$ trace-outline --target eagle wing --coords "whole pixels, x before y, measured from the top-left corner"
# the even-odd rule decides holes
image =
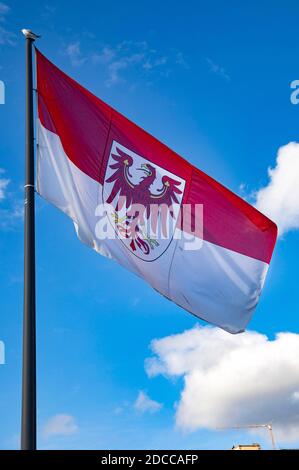
[[[181,204],[177,196],[183,193],[179,188],[181,182],[173,179],[168,176],[164,175],[162,178],[162,187],[157,194],[151,193],[150,198],[150,202],[146,208],[146,217],[152,216],[151,223],[152,228],[155,233],[157,226],[159,216],[162,224],[162,233],[165,235],[167,232],[167,218],[168,212],[174,219],[173,204]],[[154,215],[152,208],[154,203],[156,205],[156,209]]]
[[[174,204],[172,203],[179,204],[179,199],[178,201],[177,195],[182,194],[182,191],[177,187],[182,183],[173,179],[168,176],[162,176],[162,187],[160,191],[156,194],[151,193],[150,200],[151,200],[151,204],[158,203],[159,205],[164,204],[169,207],[171,215],[173,216],[172,206]]]
[[[127,209],[132,206],[131,216],[135,213],[134,205],[138,205],[138,215],[134,217],[136,222],[144,223],[144,217],[148,220],[151,216],[151,226],[155,233],[159,217],[162,221],[162,230],[164,234],[167,231],[166,226],[168,212],[174,219],[173,204],[179,204],[178,195],[183,194],[179,188],[180,182],[173,179],[165,175],[162,178],[162,187],[158,192],[153,193],[149,190],[142,193],[142,202],[138,188],[138,184],[133,184],[130,172],[130,168],[133,164],[133,158],[118,148],[117,149],[117,154],[111,154],[115,163],[111,163],[110,167],[115,172],[105,181],[108,183],[114,183],[110,194],[106,202],[110,205],[118,195],[118,199],[115,210],[120,211],[125,203]],[[140,207],[142,204],[142,210]]]
[[[112,190],[106,202],[110,205],[118,194],[118,201],[116,207],[117,211],[121,210],[125,202],[127,210],[134,201],[134,194],[135,186],[130,179],[130,173],[129,168],[133,165],[133,161],[132,157],[128,155],[124,152],[117,148],[118,155],[112,153],[113,160],[116,162],[112,164],[111,163],[110,168],[116,171],[105,181],[108,183],[114,183]]]

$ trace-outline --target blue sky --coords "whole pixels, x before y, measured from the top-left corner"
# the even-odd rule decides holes
[[[20,407],[23,241],[22,213],[24,150],[24,42],[19,30],[26,26],[43,35],[38,44],[39,49],[68,74],[203,170],[233,190],[254,201],[254,193],[269,184],[267,168],[276,166],[277,150],[292,141],[299,141],[299,107],[290,102],[290,82],[299,78],[298,1],[254,1],[247,5],[236,1],[136,2],[74,2],[71,8],[69,2],[6,1],[0,4],[0,78],[6,86],[6,105],[0,105],[1,138],[0,143],[0,244],[0,338],[5,344],[6,364],[0,366],[0,448],[17,448],[20,428]],[[37,198],[36,228],[37,258],[38,404],[39,448],[229,448],[236,442],[258,440],[266,447],[271,446],[264,434],[251,436],[239,431],[222,432],[200,427],[189,433],[176,424],[176,411],[184,385],[184,376],[158,375],[150,377],[144,361],[153,354],[150,341],[191,330],[197,323],[194,318],[160,296],[144,283],[115,263],[97,255],[79,242],[69,219],[44,201]],[[249,328],[274,339],[278,332],[289,331],[298,334],[297,268],[298,220],[296,208],[277,244],[264,292]],[[292,442],[299,445],[299,433]]]

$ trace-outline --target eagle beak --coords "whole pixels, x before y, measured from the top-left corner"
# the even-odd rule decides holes
[[[137,169],[143,171],[148,175],[151,175],[151,172],[148,167],[146,163],[142,163],[140,168]]]

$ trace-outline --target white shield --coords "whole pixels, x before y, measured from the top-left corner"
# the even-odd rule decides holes
[[[106,212],[109,220],[117,236],[130,252],[144,261],[154,261],[167,250],[173,239],[185,188],[185,180],[159,166],[148,159],[139,155],[113,140],[107,165],[103,188],[103,201],[106,205]]]

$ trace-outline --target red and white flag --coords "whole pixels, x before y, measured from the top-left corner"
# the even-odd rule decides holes
[[[166,146],[92,94],[64,73],[37,51],[38,127],[38,156],[37,189],[40,195],[63,211],[73,220],[79,239],[103,255],[115,259],[122,265],[142,278],[163,295],[194,315],[233,333],[243,331],[248,323],[259,299],[277,236],[277,229],[274,223],[249,204],[185,160]]]

